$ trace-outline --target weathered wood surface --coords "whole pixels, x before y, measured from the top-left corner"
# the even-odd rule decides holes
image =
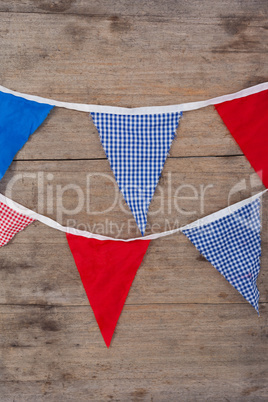
[[[0,253],[0,401],[7,401],[189,401],[264,401],[268,399],[267,380],[267,333],[268,195],[263,199],[262,266],[258,281],[261,296],[260,319],[253,309],[197,251],[182,234],[165,238],[152,242],[131,289],[110,349],[106,349],[86,297],[64,235],[37,222],[14,238]],[[203,99],[236,91],[267,80],[267,1],[256,1],[186,2],[171,0],[164,2],[106,2],[25,0],[21,1],[0,1],[0,48],[1,52],[0,83],[15,90],[68,101],[128,106],[172,104]],[[29,207],[66,224],[72,219],[83,229],[126,238],[138,235],[133,219],[117,189],[93,124],[86,114],[54,108],[47,120],[19,153],[0,184],[0,192]],[[216,112],[211,108],[185,114],[150,208],[148,231],[161,231],[185,224],[247,197],[263,189],[259,179],[222,123]],[[77,191],[84,195],[85,201],[76,213],[67,213],[78,206]],[[78,187],[67,190],[69,184]]]
[[[267,321],[255,318],[254,327],[252,323],[254,312],[243,305],[234,308],[231,304],[224,309],[220,306],[206,305],[177,304],[173,305],[162,304],[155,306],[126,306],[122,314],[111,349],[107,350],[103,342],[99,342],[99,332],[95,326],[93,315],[89,308],[83,307],[8,306],[0,309],[4,322],[1,326],[1,332],[5,334],[2,341],[5,365],[2,371],[2,377],[4,382],[2,397],[6,398],[19,392],[18,400],[101,400],[161,401],[166,400],[237,400],[264,401],[267,396],[265,385],[267,362],[267,355],[263,355],[263,345]],[[261,305],[261,314],[267,314],[267,305]]]
[[[125,20],[112,17],[41,14],[22,13],[24,14],[1,13],[1,37],[3,44],[1,51],[1,84],[25,92],[30,92],[45,96],[52,96],[68,101],[133,106],[175,103],[201,99],[238,90],[266,80],[267,23],[263,8],[263,13],[259,12],[255,19],[235,18],[207,18],[199,15],[194,21],[186,15],[180,19],[159,17],[131,17]]]
[[[159,16],[177,18],[184,22],[195,20],[199,22],[201,17],[209,19],[223,18],[230,19],[240,18],[246,23],[251,19],[254,23],[259,18],[265,18],[267,9],[267,2],[263,0],[254,1],[250,0],[244,0],[243,2],[226,0],[213,4],[208,0],[204,0],[201,5],[200,1],[185,2],[178,0],[168,1],[163,3],[161,0],[157,0],[150,2],[143,0],[136,2],[131,2],[124,0],[111,2],[108,0],[101,1],[101,5],[98,0],[93,0],[88,3],[87,0],[57,0],[53,1],[45,0],[14,0],[11,2],[7,0],[1,0],[0,7],[0,11],[8,12],[37,13],[57,13],[108,16],[114,15],[125,16]],[[234,26],[232,32],[236,31],[239,28]]]

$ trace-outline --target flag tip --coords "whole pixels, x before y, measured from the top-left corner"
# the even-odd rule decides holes
[[[105,337],[102,332],[103,331],[101,331],[103,339],[108,350],[110,347],[111,342],[113,335],[112,333],[112,336],[107,336]]]

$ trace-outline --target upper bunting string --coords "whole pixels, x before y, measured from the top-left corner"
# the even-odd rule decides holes
[[[0,91],[9,94],[29,100],[53,106],[69,109],[85,112],[114,113],[129,115],[130,114],[136,115],[143,114],[154,114],[190,111],[206,107],[210,105],[215,105],[224,102],[248,96],[268,89],[268,81],[260,84],[247,88],[237,92],[209,99],[204,101],[200,101],[185,103],[174,105],[160,106],[129,108],[111,106],[87,104],[64,102],[19,92],[11,90],[3,86],[0,86]]]

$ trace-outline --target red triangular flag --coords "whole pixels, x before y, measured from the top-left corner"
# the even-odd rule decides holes
[[[106,240],[99,240],[70,234],[66,234],[70,249],[72,253],[91,306],[103,337],[107,347],[109,347],[115,328],[123,307],[130,288],[135,276],[149,245],[150,240],[137,240],[129,242]]]
[[[265,91],[237,99],[225,102],[215,105],[215,107],[225,124],[235,139],[252,166],[255,170],[262,180],[264,185],[268,188],[268,103],[268,90]]]
[[[30,223],[34,222],[34,219],[27,216],[21,213],[17,212],[4,203],[0,202],[0,247],[5,245],[19,232],[26,228]]]

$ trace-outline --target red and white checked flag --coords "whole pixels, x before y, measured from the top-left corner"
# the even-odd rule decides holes
[[[0,202],[0,247],[1,247],[8,243],[15,235],[26,227],[35,220],[22,214],[15,211],[3,203]]]

